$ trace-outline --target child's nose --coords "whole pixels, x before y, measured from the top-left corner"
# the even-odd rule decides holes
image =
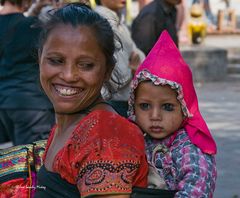
[[[151,119],[156,120],[161,120],[162,119],[161,110],[158,108],[153,108],[151,114]]]

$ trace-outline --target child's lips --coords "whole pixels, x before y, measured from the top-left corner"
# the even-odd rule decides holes
[[[150,129],[151,132],[155,133],[159,133],[163,131],[163,128],[159,126],[151,126]]]

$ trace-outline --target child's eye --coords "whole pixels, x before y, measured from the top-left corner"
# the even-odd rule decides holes
[[[165,104],[163,104],[162,107],[164,110],[169,111],[173,111],[174,109],[174,108],[173,104],[167,103]]]
[[[46,59],[48,60],[48,62],[52,65],[58,65],[64,63],[64,60],[60,58],[54,58],[50,57]]]
[[[140,103],[139,105],[142,110],[146,110],[150,109],[150,104],[146,103]]]

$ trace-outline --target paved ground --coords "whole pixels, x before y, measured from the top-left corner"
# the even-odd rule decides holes
[[[240,139],[240,74],[228,77],[222,82],[214,82],[210,83],[196,84],[200,105],[201,111],[217,143],[218,151],[216,158],[217,162],[218,175],[216,188],[214,198],[240,198],[240,145],[239,147]],[[212,35],[207,36],[204,43],[205,47],[216,47],[223,48],[229,51],[233,49],[240,55],[240,34],[236,35],[220,35],[216,36]],[[238,15],[240,12],[240,1],[237,5],[237,0],[231,2],[234,3],[238,11]]]
[[[216,82],[212,83],[200,84],[196,84],[197,92],[199,99],[200,105],[199,103],[200,109],[216,141],[218,149],[218,152],[216,157],[217,161],[218,176],[216,189],[214,198],[240,198],[240,145],[239,147],[240,139],[240,104],[239,106],[240,98],[240,77],[238,80],[234,81]]]

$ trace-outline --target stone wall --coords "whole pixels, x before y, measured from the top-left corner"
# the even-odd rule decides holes
[[[224,80],[227,74],[227,50],[219,48],[212,47],[196,46],[189,46],[187,47],[182,47],[180,51],[181,51],[183,57],[186,62],[190,67],[192,69],[193,77],[194,81],[198,82],[207,81],[219,81]]]

